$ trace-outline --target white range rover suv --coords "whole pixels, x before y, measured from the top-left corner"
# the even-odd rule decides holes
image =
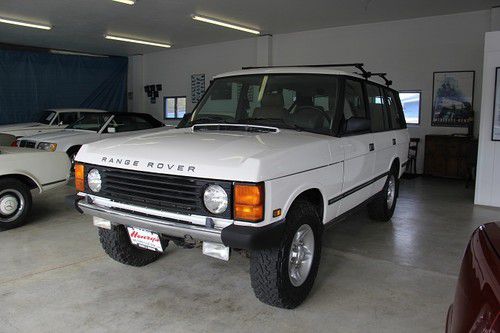
[[[386,86],[368,80],[372,74],[364,70],[361,64],[355,64],[361,75],[334,70],[331,66],[318,66],[250,68],[217,76],[196,108],[177,129],[123,138],[113,138],[82,146],[76,158],[75,174],[77,193],[75,203],[77,210],[94,217],[102,247],[111,258],[128,265],[142,266],[159,259],[170,241],[190,248],[202,241],[202,253],[228,261],[232,250],[249,250],[251,284],[257,298],[263,302],[277,307],[294,308],[303,302],[312,288],[320,261],[322,234],[326,226],[344,218],[357,207],[367,204],[369,215],[373,220],[390,221],[396,205],[399,180],[405,168],[409,139],[398,93]]]

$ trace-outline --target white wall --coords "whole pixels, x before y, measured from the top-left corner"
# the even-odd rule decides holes
[[[410,136],[423,138],[428,134],[441,134],[464,133],[467,129],[435,127],[430,126],[431,118],[433,71],[464,70],[476,70],[476,78],[474,108],[479,109],[481,92],[484,33],[490,30],[491,10],[459,14],[379,23],[274,35],[271,40],[262,37],[181,49],[173,49],[142,56],[143,81],[138,85],[134,74],[134,95],[133,110],[150,113],[162,120],[163,99],[158,100],[156,104],[151,104],[143,96],[143,85],[160,83],[164,85],[163,95],[183,95],[190,96],[190,75],[196,73],[205,73],[207,77],[207,86],[210,77],[218,73],[256,64],[263,65],[266,61],[278,65],[348,62],[364,62],[370,70],[387,72],[394,81],[396,89],[406,90],[415,89],[422,91],[422,113],[420,126],[410,128]],[[419,172],[423,169],[423,148],[425,143],[421,141],[421,149],[419,153]],[[193,107],[189,104],[188,109]]]
[[[494,92],[496,67],[500,67],[500,31],[486,33],[486,38],[484,56],[484,69],[482,101],[481,110],[482,120],[480,126],[479,147],[475,203],[477,204],[500,207],[500,142],[495,142],[491,140],[495,91]],[[497,104],[500,102],[497,96]]]

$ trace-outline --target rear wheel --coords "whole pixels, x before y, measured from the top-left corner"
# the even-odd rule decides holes
[[[0,182],[0,229],[9,229],[21,226],[26,223],[26,218],[32,206],[32,199],[30,191],[26,184],[16,179],[2,179]]]
[[[112,226],[110,230],[101,228],[98,228],[98,233],[102,247],[107,254],[114,260],[127,265],[140,267],[152,263],[161,257],[162,253],[139,248],[132,244],[125,226],[120,225],[118,226]],[[168,245],[168,241],[164,241],[162,243],[164,250]]]
[[[395,209],[398,195],[399,185],[399,181],[395,173],[391,172],[388,176],[386,182],[382,191],[375,197],[373,201],[368,204],[368,209],[369,217],[373,220],[385,222],[389,221],[392,217]]]
[[[317,274],[321,253],[321,246],[322,224],[314,206],[309,202],[304,200],[299,200],[293,204],[286,218],[286,229],[281,241],[275,248],[252,251],[250,263],[251,284],[257,298],[264,303],[278,307],[291,309],[301,304],[307,297],[311,290]]]

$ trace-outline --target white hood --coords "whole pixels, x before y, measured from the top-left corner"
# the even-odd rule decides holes
[[[31,122],[33,123],[21,123],[4,125],[0,125],[0,133],[8,132],[13,131],[20,130],[24,130],[29,129],[35,127],[43,126],[43,124],[35,122]]]
[[[39,142],[43,142],[58,143],[62,140],[64,140],[81,136],[81,137],[85,137],[91,134],[96,135],[96,132],[79,130],[64,129],[59,131],[47,133],[38,134],[27,137],[23,139]]]
[[[194,131],[190,129],[177,129],[123,138],[112,138],[83,146],[77,156],[77,161],[92,164],[132,170],[213,179],[224,179],[255,182],[267,180],[326,165],[332,162],[328,143],[333,139],[327,136],[290,130],[281,130],[277,133],[252,133],[241,131]]]

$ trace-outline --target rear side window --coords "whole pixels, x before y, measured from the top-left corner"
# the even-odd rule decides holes
[[[345,83],[344,106],[343,113],[346,121],[351,118],[367,118],[366,109],[363,96],[363,87],[361,82],[348,79],[346,79]]]
[[[378,132],[390,130],[389,119],[388,113],[385,106],[384,100],[384,96],[382,90],[379,86],[371,84],[367,84],[367,93],[368,97],[370,114],[372,130],[374,132]]]
[[[402,112],[400,112],[399,107],[400,104],[395,93],[391,90],[387,89],[385,89],[387,107],[389,111],[390,119],[392,127],[392,129],[399,129],[404,128],[404,124],[405,122],[403,118]]]

